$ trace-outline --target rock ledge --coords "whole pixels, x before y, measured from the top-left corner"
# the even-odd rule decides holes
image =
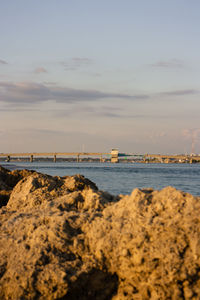
[[[12,172],[0,167],[0,200],[3,200],[0,212],[0,299],[95,299],[99,300],[106,299],[118,300],[129,299],[200,299],[200,198],[177,190],[171,187],[167,187],[160,191],[149,189],[143,190],[135,189],[131,195],[115,197],[98,189],[94,183],[80,175],[61,177],[54,177],[26,170]]]

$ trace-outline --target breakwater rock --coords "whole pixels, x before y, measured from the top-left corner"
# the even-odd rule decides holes
[[[16,180],[12,182],[10,172],[1,167],[0,178],[0,192],[8,190],[7,199],[0,211],[0,299],[95,299],[99,300],[106,299],[118,300],[143,299],[200,299],[200,197],[196,197],[169,187],[159,191],[149,189],[143,190],[135,189],[131,195],[124,195],[114,196],[99,190],[94,183],[80,175],[61,177],[54,177],[31,171],[15,171]]]

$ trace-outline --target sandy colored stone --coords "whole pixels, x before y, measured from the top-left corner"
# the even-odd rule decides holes
[[[168,187],[160,191],[144,190],[135,189],[130,196],[123,196],[120,201],[104,209],[102,217],[98,217],[89,225],[90,229],[86,228],[85,231],[90,249],[98,260],[104,262],[111,273],[117,274],[119,279],[118,294],[112,299],[200,299],[200,198],[176,190],[175,188]]]
[[[14,188],[11,194],[7,206],[2,207],[0,217],[1,228],[0,245],[0,299],[60,299],[64,296],[64,299],[98,299],[97,293],[101,295],[112,295],[114,289],[116,289],[115,277],[106,270],[103,270],[99,267],[98,262],[88,250],[81,227],[87,222],[91,222],[98,215],[104,207],[104,203],[110,201],[113,197],[106,193],[98,191],[96,185],[87,179],[80,175],[68,176],[62,178],[45,175],[34,172],[29,176],[22,179]],[[96,277],[93,284],[90,283],[92,277]],[[105,286],[101,285],[105,280]]]
[[[0,166],[0,207],[5,206],[8,202],[11,192],[14,187],[21,179],[26,177],[34,173],[34,171],[26,170],[16,170],[10,171]]]
[[[115,197],[98,189],[94,183],[80,175],[60,177],[54,177],[30,171],[15,171],[15,173],[0,169],[0,188],[5,191],[10,189],[9,202],[0,209],[0,299],[90,299],[105,300],[146,299],[200,299],[200,197],[194,197],[170,187],[157,191],[150,189],[143,190],[135,189],[131,195]]]

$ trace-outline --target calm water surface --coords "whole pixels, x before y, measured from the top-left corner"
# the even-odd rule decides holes
[[[155,189],[161,189],[166,186],[171,186],[189,193],[200,196],[200,164],[155,164],[123,163],[116,164],[106,163],[84,163],[55,162],[57,163],[49,162],[34,162],[32,163],[26,162],[2,163],[6,167],[15,165],[16,168],[25,168],[34,170],[51,175],[63,176],[68,175],[81,174],[96,183],[99,189],[107,191],[113,194],[129,194],[135,188],[142,188],[151,187]]]

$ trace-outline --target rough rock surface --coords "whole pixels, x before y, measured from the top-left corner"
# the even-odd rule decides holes
[[[107,299],[117,300],[134,299],[200,299],[200,198],[178,191],[172,187],[168,187],[160,191],[135,189],[130,196],[121,196],[115,197],[105,192],[99,191],[95,184],[80,175],[62,177],[54,177],[24,170],[24,178],[14,181],[13,185],[7,183],[11,172],[0,169],[4,175],[0,176],[0,188],[5,190],[13,188],[6,206],[1,207],[0,216],[0,299]]]
[[[25,170],[16,170],[10,171],[0,166],[0,207],[1,207],[7,204],[8,201],[13,188],[17,183],[19,181],[23,178],[28,176],[32,174],[35,171]]]

